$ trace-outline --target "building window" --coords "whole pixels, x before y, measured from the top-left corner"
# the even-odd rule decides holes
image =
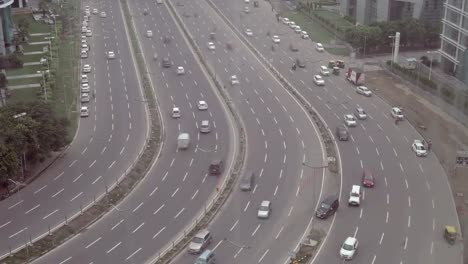
[[[448,0],[448,4],[458,8],[461,9],[462,7],[462,1],[460,0]]]
[[[438,7],[438,1],[440,0],[434,0],[434,3],[433,8],[435,11]]]
[[[429,1],[426,0],[424,3],[425,5],[425,9],[428,9],[429,7]]]
[[[447,9],[447,13],[446,20],[447,20],[457,25],[459,25],[461,17],[462,16],[458,13],[449,9]]]
[[[456,29],[447,24],[445,24],[444,31],[444,36],[445,36],[451,39],[456,42],[458,42],[458,39],[459,31]]]
[[[442,51],[443,51],[451,56],[451,57],[456,58],[456,47],[450,43],[445,40],[442,40]]]

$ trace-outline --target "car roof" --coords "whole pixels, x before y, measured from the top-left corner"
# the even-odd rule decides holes
[[[358,185],[353,185],[352,188],[352,192],[356,192],[360,191],[360,186]]]
[[[203,100],[201,100],[200,99],[199,104],[205,104],[207,103]]]
[[[81,106],[81,110],[87,110],[89,108],[86,106]]]
[[[352,237],[348,237],[347,239],[346,237],[345,243],[349,244],[353,244],[358,240],[356,238]]]
[[[199,237],[204,238],[208,233],[209,235],[209,231],[208,229],[204,229],[200,231],[193,237]]]
[[[265,200],[261,202],[261,206],[269,206],[271,202],[267,200]]]
[[[346,114],[345,116],[346,118],[350,118],[354,119],[354,117],[350,114]]]

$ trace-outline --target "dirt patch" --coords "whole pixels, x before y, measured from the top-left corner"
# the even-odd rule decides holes
[[[457,150],[464,150],[468,149],[468,128],[456,121],[434,105],[424,99],[413,93],[411,89],[418,89],[400,78],[386,71],[376,71],[366,72],[366,85],[372,88],[376,94],[392,105],[397,105],[404,108],[405,117],[413,124],[418,131],[426,140],[429,139],[434,143],[432,148],[440,161],[447,175],[452,189],[461,226],[464,237],[468,236],[468,202],[468,168],[455,168],[455,155]],[[464,258],[467,259],[468,255],[467,253]],[[425,129],[419,127],[424,125]],[[468,242],[464,242],[466,247]]]

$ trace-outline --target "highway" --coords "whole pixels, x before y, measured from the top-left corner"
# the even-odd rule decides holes
[[[341,244],[347,236],[356,236],[359,241],[359,249],[352,263],[461,263],[460,247],[454,246],[450,247],[443,238],[443,229],[446,224],[459,226],[455,208],[446,175],[434,154],[430,152],[427,158],[417,158],[411,149],[411,143],[421,135],[407,122],[401,122],[396,126],[390,115],[390,106],[377,96],[367,98],[356,93],[352,85],[341,76],[325,77],[325,87],[318,87],[312,81],[312,75],[317,74],[320,65],[326,65],[334,57],[327,53],[320,53],[315,50],[315,43],[309,40],[303,40],[287,26],[277,21],[269,3],[260,1],[260,7],[255,9],[251,3],[249,15],[243,12],[244,4],[240,1],[229,1],[213,0],[222,13],[234,24],[240,34],[249,27],[255,34],[249,40],[318,110],[332,129],[343,122],[343,115],[352,113],[359,106],[364,108],[369,116],[367,120],[358,121],[358,127],[350,128],[351,142],[338,142],[343,162],[343,190],[341,204],[333,229],[319,255],[314,263],[332,263],[340,261],[338,252]],[[376,188],[364,190],[361,208],[348,208],[346,204],[352,184],[359,184],[364,167],[371,170],[376,174]],[[297,57],[306,60],[307,68],[294,71],[290,67]],[[272,50],[272,35],[280,35],[281,43]],[[289,48],[290,44],[297,46],[300,52],[292,52]],[[277,254],[276,259],[287,259],[286,255]],[[198,3],[206,8],[205,3]]]
[[[42,176],[8,199],[0,202],[0,209],[3,213],[0,217],[0,234],[3,238],[0,244],[0,256],[19,247],[41,235],[46,234],[48,230],[70,218],[106,191],[106,185],[109,189],[134,161],[144,145],[147,133],[147,122],[145,106],[141,101],[142,96],[130,55],[122,48],[128,45],[125,37],[116,33],[112,10],[108,10],[107,19],[94,15],[90,25],[94,35],[87,38],[91,48],[90,57],[81,61],[91,65],[92,71],[89,75],[91,90],[96,90],[96,96],[87,104],[90,109],[90,117],[79,119],[79,127],[75,138],[63,157],[59,158]],[[106,60],[105,52],[113,48],[117,53],[117,58],[113,60]],[[78,89],[79,83],[75,83]]]
[[[75,237],[55,250],[35,261],[37,263],[142,263],[164,248],[189,225],[194,217],[199,215],[225,177],[208,176],[208,167],[211,160],[217,156],[225,161],[225,172],[230,170],[237,141],[229,116],[187,47],[169,15],[164,8],[153,6],[149,15],[145,16],[139,7],[131,6],[134,21],[138,36],[155,90],[162,117],[165,133],[164,144],[159,158],[146,177],[125,200],[100,220],[87,229],[87,231]],[[123,38],[127,38],[120,2],[104,1],[101,9],[113,14],[115,23],[113,27],[121,29],[117,34]],[[187,132],[192,136],[189,150],[177,150],[177,137],[180,132]],[[211,132],[207,134],[198,133],[201,120],[210,120],[212,124]],[[197,100],[206,100],[209,109],[201,112],[197,108]],[[171,117],[173,105],[181,109],[181,117],[176,119]],[[160,62],[165,55],[173,65],[169,68],[162,68]],[[177,65],[184,65],[185,75],[176,75]],[[169,34],[170,42],[165,44],[159,30]],[[154,31],[153,38],[146,38],[146,30]],[[158,54],[158,60],[154,61],[152,56]],[[125,52],[130,52],[127,47]]]
[[[320,140],[308,116],[296,101],[284,89],[254,56],[246,49],[242,43],[203,1],[178,1],[174,6],[198,44],[211,67],[216,70],[230,95],[236,103],[245,124],[248,136],[248,161],[246,165],[247,170],[253,170],[256,176],[255,186],[251,193],[243,192],[237,187],[222,212],[209,227],[214,238],[209,247],[215,249],[217,261],[221,263],[274,263],[278,254],[287,255],[297,244],[309,225],[317,202],[322,192],[321,188],[323,183],[324,171],[312,169],[302,166],[303,161],[316,167],[323,166],[325,160]],[[272,214],[269,219],[261,220],[256,217],[258,208],[262,200],[272,201]],[[173,263],[193,263],[196,257],[188,254],[182,254]],[[231,85],[229,81],[232,74],[239,78],[239,84]],[[217,48],[213,51],[208,49],[208,44],[212,40]],[[215,32],[214,40],[210,36],[210,32]],[[231,44],[231,50],[226,44]]]

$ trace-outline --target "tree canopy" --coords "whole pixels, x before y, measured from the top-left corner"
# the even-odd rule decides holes
[[[18,103],[0,108],[0,183],[6,182],[8,178],[13,178],[20,172],[21,166],[21,159],[24,156],[28,162],[42,161],[52,151],[56,151],[66,145],[67,120],[57,118],[50,105],[44,102],[31,102],[27,103]]]

